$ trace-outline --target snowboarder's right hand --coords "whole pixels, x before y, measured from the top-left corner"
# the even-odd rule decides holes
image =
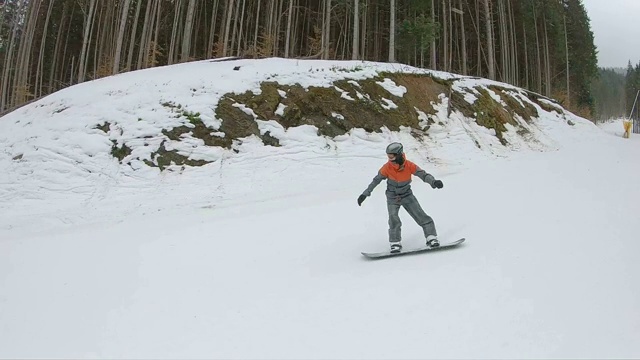
[[[440,189],[443,188],[443,182],[440,180],[435,180],[433,183],[432,188],[436,188]]]
[[[366,199],[366,196],[365,195],[361,195],[359,196],[357,201],[359,206],[361,206],[362,202]]]

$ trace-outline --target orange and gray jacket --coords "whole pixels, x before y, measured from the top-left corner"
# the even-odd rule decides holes
[[[401,166],[394,162],[389,161],[382,166],[378,173],[363,193],[366,196],[370,196],[375,187],[383,180],[387,179],[387,186],[386,195],[389,200],[397,200],[408,196],[413,195],[410,184],[412,180],[412,175],[417,176],[425,182],[433,186],[435,179],[431,174],[429,174],[414,163],[405,159],[404,163]]]

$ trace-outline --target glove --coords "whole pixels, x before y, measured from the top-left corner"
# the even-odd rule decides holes
[[[436,188],[440,189],[443,188],[443,182],[440,180],[435,180],[432,185],[432,188]]]
[[[366,199],[366,196],[365,195],[361,195],[359,196],[357,201],[359,206],[361,206],[362,202]]]

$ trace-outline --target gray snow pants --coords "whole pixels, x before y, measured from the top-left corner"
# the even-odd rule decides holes
[[[425,238],[430,235],[437,235],[436,229],[433,219],[428,215],[424,211],[421,207],[415,196],[413,194],[406,197],[397,199],[387,199],[387,204],[389,216],[389,242],[396,242],[401,241],[401,227],[402,223],[399,216],[400,207],[404,207],[409,214],[415,221],[419,225],[423,228]]]

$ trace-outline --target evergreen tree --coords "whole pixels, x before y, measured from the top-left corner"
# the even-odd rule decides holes
[[[634,68],[629,60],[627,69],[626,80],[626,112],[625,116],[633,115],[631,116],[637,119],[638,115],[638,111],[637,111],[640,106],[638,103],[635,104],[636,108],[632,113],[634,102],[636,102],[636,97],[640,88],[640,61]]]
[[[578,114],[588,117],[595,104],[591,84],[597,75],[596,52],[587,14],[581,0],[358,0],[326,0],[320,1],[280,0],[0,0],[0,113],[70,85],[122,72],[220,56],[312,58],[353,59],[388,61],[390,53],[401,63],[474,76],[489,77],[556,98]]]
[[[614,69],[606,68],[599,68],[598,75],[594,80],[591,89],[595,102],[597,120],[604,120],[616,118],[620,118],[626,116],[626,106],[627,102],[626,87],[626,77]]]
[[[569,53],[570,73],[571,82],[576,93],[568,95],[577,100],[577,108],[587,107],[592,115],[595,113],[595,102],[591,92],[591,82],[598,75],[597,62],[597,51],[594,42],[594,37],[590,27],[590,21],[583,4],[581,0],[564,0],[565,11],[567,23],[567,29]]]

